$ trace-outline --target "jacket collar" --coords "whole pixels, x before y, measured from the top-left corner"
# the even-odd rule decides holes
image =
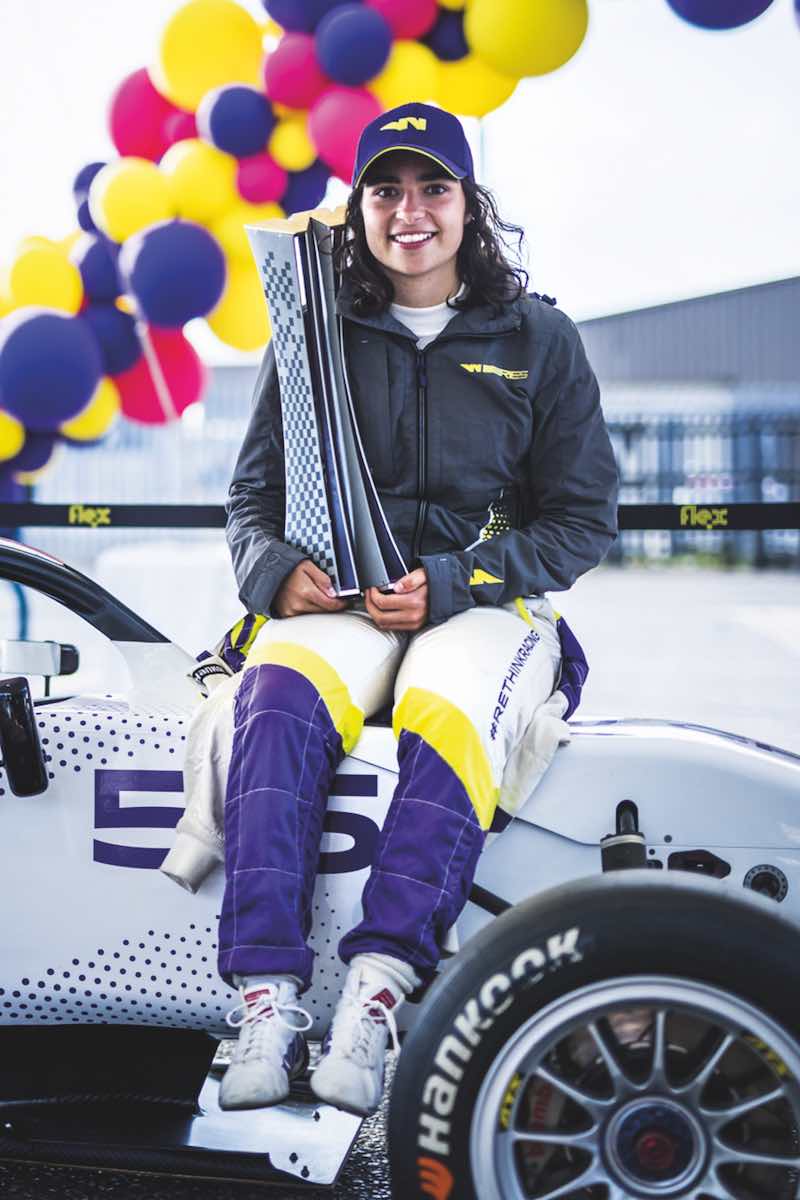
[[[483,305],[457,312],[439,336],[463,335],[483,336],[510,332],[519,328],[522,321],[521,308],[522,298],[509,302],[501,313],[496,314],[491,306]],[[413,339],[414,335],[392,316],[388,308],[379,314],[368,316],[355,315],[352,306],[352,285],[346,276],[342,281],[336,300],[336,309],[339,314],[356,323]]]

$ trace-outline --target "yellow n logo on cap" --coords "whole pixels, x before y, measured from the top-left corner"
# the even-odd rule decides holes
[[[392,131],[405,132],[410,126],[419,131],[425,131],[427,127],[427,119],[423,117],[406,116],[381,126],[381,131]]]

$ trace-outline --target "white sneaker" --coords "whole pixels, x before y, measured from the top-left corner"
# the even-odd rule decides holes
[[[276,982],[239,990],[243,1001],[226,1015],[226,1021],[232,1028],[240,1028],[237,1044],[220,1086],[218,1101],[221,1109],[238,1109],[259,1107],[278,1103],[288,1097],[291,1082],[306,1069],[309,1053],[302,1033],[312,1025],[310,1015],[296,1003],[297,994],[293,984],[286,982]],[[301,1021],[292,1021],[287,1014],[296,1014]]]
[[[321,1061],[311,1075],[310,1088],[319,1099],[342,1109],[365,1116],[377,1111],[383,1094],[385,1055],[389,1036],[395,1049],[398,1044],[396,1023],[393,1011],[403,1000],[401,989],[388,986],[386,977],[365,966],[351,965],[330,1029],[323,1043]]]

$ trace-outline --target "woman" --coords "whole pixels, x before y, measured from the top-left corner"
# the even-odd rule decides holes
[[[230,488],[228,537],[242,600],[250,612],[268,615],[248,655],[235,698],[234,732],[225,806],[226,891],[220,926],[220,972],[241,988],[239,1043],[219,1096],[224,1108],[279,1102],[304,1061],[297,997],[311,982],[310,905],[328,790],[341,758],[353,748],[365,719],[393,699],[400,775],[363,896],[363,919],[340,943],[349,976],[311,1086],[318,1098],[364,1114],[379,1104],[388,1029],[403,998],[435,971],[444,938],[464,905],[482,846],[500,801],[508,809],[528,792],[518,751],[538,709],[554,695],[558,717],[573,709],[583,676],[565,670],[556,618],[543,593],[564,588],[602,559],[615,535],[616,471],[594,380],[574,325],[553,306],[525,294],[526,275],[505,261],[499,231],[517,229],[500,221],[490,195],[475,183],[469,147],[458,119],[443,110],[413,103],[380,115],[361,134],[348,210],[339,297],[351,384],[365,448],[388,521],[410,570],[388,595],[370,587],[357,608],[336,597],[326,574],[283,540],[284,476],[279,393],[274,358],[268,351],[257,389],[255,408]]]

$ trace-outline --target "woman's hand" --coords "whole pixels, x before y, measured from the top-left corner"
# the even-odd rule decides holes
[[[367,613],[378,627],[382,629],[409,633],[419,631],[425,624],[428,617],[428,581],[424,568],[417,568],[393,584],[393,592],[386,594],[373,587],[366,590],[365,599]]]
[[[273,606],[280,617],[285,618],[308,613],[337,612],[344,610],[347,606],[346,600],[336,597],[330,578],[310,560],[303,560],[289,573],[276,593]]]

